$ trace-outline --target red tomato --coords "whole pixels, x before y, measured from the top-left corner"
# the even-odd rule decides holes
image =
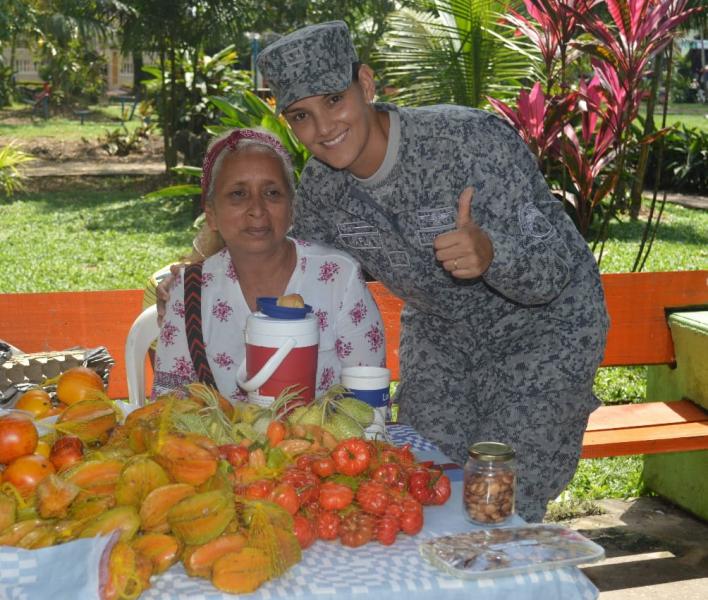
[[[331,455],[334,461],[337,472],[350,476],[355,476],[364,472],[369,466],[371,459],[371,452],[369,446],[364,440],[357,438],[351,438],[342,441],[336,446]]]
[[[397,516],[386,514],[378,519],[376,527],[376,535],[377,541],[383,545],[392,545],[395,541],[397,534],[400,529],[400,522]]]
[[[396,491],[406,491],[408,483],[408,476],[405,469],[401,465],[394,463],[385,463],[375,469],[371,475],[371,480],[379,482]]]
[[[339,534],[340,540],[343,545],[351,547],[358,547],[363,545],[375,538],[376,517],[360,511],[353,511],[343,518],[340,525]]]
[[[319,539],[330,541],[338,538],[341,519],[339,515],[331,511],[323,511],[318,513],[315,519],[315,528]]]
[[[281,477],[280,481],[284,483],[289,483],[295,488],[301,506],[307,504],[317,501],[319,497],[320,482],[317,476],[311,472],[294,467],[286,470]]]
[[[401,531],[409,535],[415,535],[421,531],[423,524],[423,509],[421,504],[412,498],[407,498],[402,501],[401,505],[402,511],[400,519],[400,523]]]
[[[235,468],[239,468],[248,462],[249,452],[246,447],[235,444],[225,444],[218,447],[220,457],[230,463]]]
[[[431,504],[434,496],[430,471],[424,468],[419,468],[412,471],[409,475],[408,491],[412,496],[422,504]]]
[[[449,478],[441,472],[436,479],[433,486],[433,497],[432,504],[441,505],[445,503],[449,498],[451,494],[451,486]]]
[[[386,508],[390,501],[389,494],[385,486],[380,483],[372,481],[363,481],[360,485],[356,493],[356,499],[358,503],[365,512],[375,515],[382,515],[386,512]]]
[[[354,497],[354,491],[346,485],[334,482],[326,482],[320,486],[319,499],[319,503],[322,508],[326,510],[340,510],[345,508],[350,505]]]
[[[0,464],[8,464],[20,457],[31,454],[35,451],[38,440],[38,435],[34,424],[28,416],[17,413],[11,413],[0,418]]]
[[[277,504],[287,511],[289,514],[294,515],[298,511],[300,504],[296,490],[290,483],[280,483],[271,492],[268,497],[269,500]]]
[[[311,468],[313,473],[322,478],[328,477],[334,474],[336,470],[334,459],[330,456],[317,456],[311,463]]]
[[[311,521],[300,514],[296,514],[293,518],[293,531],[299,542],[301,549],[305,549],[312,545],[317,538],[316,530],[314,525]]]
[[[49,455],[49,459],[56,470],[59,472],[81,460],[83,456],[83,445],[79,437],[67,436],[59,439],[53,445]]]
[[[266,479],[253,482],[246,487],[244,495],[250,499],[264,499],[269,496],[274,487],[274,482],[271,480],[264,480]]]
[[[315,459],[317,455],[313,454],[303,454],[298,456],[295,463],[298,468],[305,471],[312,471],[312,464]]]
[[[18,490],[23,497],[27,498],[33,493],[39,482],[47,476],[55,472],[54,468],[49,460],[40,455],[31,454],[19,457],[7,466],[3,473],[3,482],[9,482]]]

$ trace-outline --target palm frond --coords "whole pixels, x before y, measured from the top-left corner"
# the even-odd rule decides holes
[[[396,100],[403,104],[415,105],[449,103],[479,107],[486,103],[485,97],[489,95],[504,98],[513,96],[523,80],[533,76],[538,53],[532,48],[510,44],[514,32],[502,23],[500,12],[506,4],[498,0],[437,0],[433,11],[409,9],[398,10],[389,17],[389,29],[376,56],[384,65],[383,76],[388,85],[397,89]]]

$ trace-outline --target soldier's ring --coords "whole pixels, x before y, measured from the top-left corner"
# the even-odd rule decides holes
[[[458,270],[458,264],[457,259],[454,259],[453,264],[453,270]]]

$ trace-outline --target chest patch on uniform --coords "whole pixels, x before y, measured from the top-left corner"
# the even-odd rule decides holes
[[[404,251],[389,251],[388,256],[389,260],[392,267],[410,267],[410,259],[408,253]]]
[[[543,238],[547,237],[552,233],[553,229],[552,225],[533,203],[527,203],[518,208],[519,224],[522,234],[538,238]]]
[[[378,228],[362,221],[339,223],[337,226],[341,243],[348,247],[360,250],[375,249],[379,249],[383,247],[381,236]]]
[[[456,223],[456,210],[452,207],[447,206],[445,207],[426,209],[420,209],[416,211],[418,227],[417,233],[421,247],[431,247],[434,239],[440,234],[455,229]]]

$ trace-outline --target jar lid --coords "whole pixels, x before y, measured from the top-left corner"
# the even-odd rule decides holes
[[[478,442],[469,447],[469,456],[480,460],[496,462],[506,461],[515,457],[515,450],[510,446],[506,444],[497,442]]]

